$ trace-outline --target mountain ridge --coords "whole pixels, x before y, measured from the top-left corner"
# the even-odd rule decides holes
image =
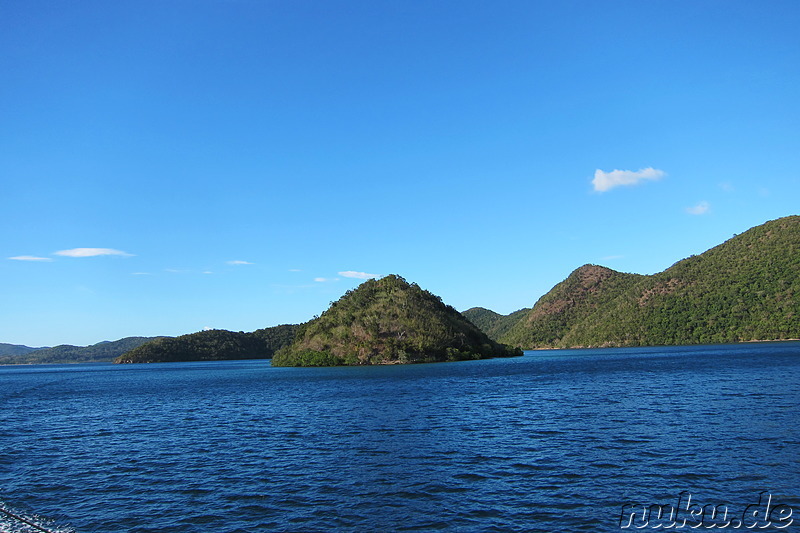
[[[110,362],[116,357],[140,345],[161,337],[126,337],[115,341],[103,341],[89,346],[60,345],[52,347],[36,349],[23,354],[0,356],[0,364],[62,364],[104,362]]]
[[[595,265],[583,265],[536,302],[532,309],[496,340],[528,349],[683,344],[705,344],[762,340],[787,340],[800,337],[800,216],[788,216],[754,227],[702,253],[680,260],[664,271],[651,275],[628,274]]]

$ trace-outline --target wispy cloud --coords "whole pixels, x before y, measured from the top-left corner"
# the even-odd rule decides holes
[[[103,256],[116,256],[131,257],[134,255],[123,251],[109,248],[73,248],[75,249],[63,250],[55,252],[54,255],[77,258]]]
[[[232,260],[225,262],[229,265],[253,265],[254,263],[242,260]]]
[[[350,278],[361,279],[365,280],[380,277],[377,275],[363,272],[351,271],[343,271],[337,273],[343,277]]]
[[[18,261],[41,262],[52,262],[52,258],[25,255],[21,255],[23,256],[18,256],[10,257],[7,259]]]
[[[318,283],[323,283],[339,281],[339,278],[331,278],[318,277],[314,278],[314,281]]]
[[[602,192],[621,186],[633,186],[645,180],[657,181],[663,178],[667,175],[664,171],[648,167],[637,171],[623,170],[614,170],[610,172],[606,172],[599,169],[596,170],[592,182],[595,191]]]
[[[692,215],[702,215],[706,214],[709,210],[710,206],[709,202],[705,201],[700,201],[697,205],[690,207],[686,208],[686,212]]]

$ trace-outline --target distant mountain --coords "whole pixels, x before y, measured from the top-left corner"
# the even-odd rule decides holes
[[[82,347],[69,345],[62,345],[49,348],[37,349],[26,354],[22,355],[0,357],[0,364],[61,364],[95,362],[110,362],[120,355],[136,347],[158,337],[129,337],[114,341],[105,341],[89,346]]]
[[[529,312],[531,308],[524,308],[507,315],[502,315],[486,308],[478,307],[474,307],[461,313],[492,339],[496,341],[501,337]]]
[[[277,350],[292,341],[298,326],[292,325],[281,325],[262,329],[249,333],[220,330],[203,331],[174,338],[160,338],[137,347],[116,358],[115,363],[138,363],[225,360],[246,359],[270,359]]]
[[[318,366],[384,364],[448,361],[521,355],[521,352],[495,342],[451,306],[444,304],[440,298],[397,275],[390,275],[383,278],[369,280],[344,295],[319,317],[301,326],[294,341],[276,353],[272,362],[272,366]]]
[[[13,356],[24,355],[43,348],[34,348],[22,345],[17,345],[4,343],[0,343],[0,356]]]
[[[800,338],[800,216],[791,216],[772,221],[749,230],[702,254],[682,260],[663,272],[648,276],[620,273],[604,267],[589,264],[579,268],[540,299],[526,315],[498,339],[502,342],[526,348],[700,344]]]

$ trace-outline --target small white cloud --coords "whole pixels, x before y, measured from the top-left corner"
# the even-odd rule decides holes
[[[608,261],[620,259],[624,258],[624,256],[622,255],[611,255],[601,258],[602,261]]]
[[[126,252],[114,249],[106,248],[73,248],[75,249],[64,250],[55,252],[54,255],[70,257],[84,257],[107,256],[119,256],[130,257],[133,255]]]
[[[24,255],[20,256],[9,257],[8,259],[13,260],[19,261],[40,262],[52,262],[52,258],[33,256]]]
[[[596,170],[592,182],[595,191],[604,192],[619,186],[633,186],[644,180],[656,181],[661,179],[667,175],[664,171],[649,167],[638,171],[622,170],[614,170],[610,172],[605,172],[599,169]]]
[[[146,272],[133,272],[132,275],[139,276],[147,276],[152,275],[152,273]]]
[[[242,260],[232,260],[227,262],[228,265],[253,265],[254,263]]]
[[[692,215],[702,215],[707,213],[710,208],[710,204],[706,201],[700,201],[697,205],[690,207],[686,208],[686,212]]]
[[[333,282],[339,281],[339,278],[332,278],[316,277],[318,278],[314,278],[314,281],[318,283],[322,283]]]
[[[214,273],[211,271],[203,271],[202,273],[205,275],[210,275]]]
[[[344,271],[342,272],[338,272],[339,275],[343,277],[350,278],[361,279],[365,280],[380,277],[377,275],[363,272],[351,271]]]

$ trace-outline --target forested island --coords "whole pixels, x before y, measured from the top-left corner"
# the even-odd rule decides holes
[[[800,216],[790,216],[759,225],[703,253],[681,260],[662,272],[652,275],[621,273],[600,265],[583,265],[529,307],[505,316],[479,306],[460,313],[436,296],[397,275],[371,280],[348,292],[319,317],[302,325],[281,325],[247,333],[222,330],[203,331],[178,337],[132,337],[85,347],[66,346],[38,349],[17,345],[1,345],[0,364],[113,361],[121,363],[273,358],[273,365],[388,364],[455,360],[514,355],[523,349],[701,344],[800,339]]]
[[[105,341],[89,346],[59,345],[54,347],[34,348],[18,345],[3,345],[4,350],[0,357],[0,364],[60,364],[110,362],[120,355],[133,349],[143,344],[161,338],[159,337],[128,337],[114,341]]]
[[[280,325],[273,327],[260,329],[250,333],[221,330],[210,330],[174,337],[160,338],[144,344],[116,358],[114,363],[138,363],[223,360],[236,359],[270,359],[276,351],[293,340],[298,326],[294,325]]]
[[[451,306],[444,304],[440,298],[397,275],[391,275],[378,279],[369,280],[344,295],[319,317],[301,326],[294,341],[277,352],[272,361],[272,366],[319,366],[412,363],[464,360],[522,355],[522,351],[493,341],[482,331]]]

